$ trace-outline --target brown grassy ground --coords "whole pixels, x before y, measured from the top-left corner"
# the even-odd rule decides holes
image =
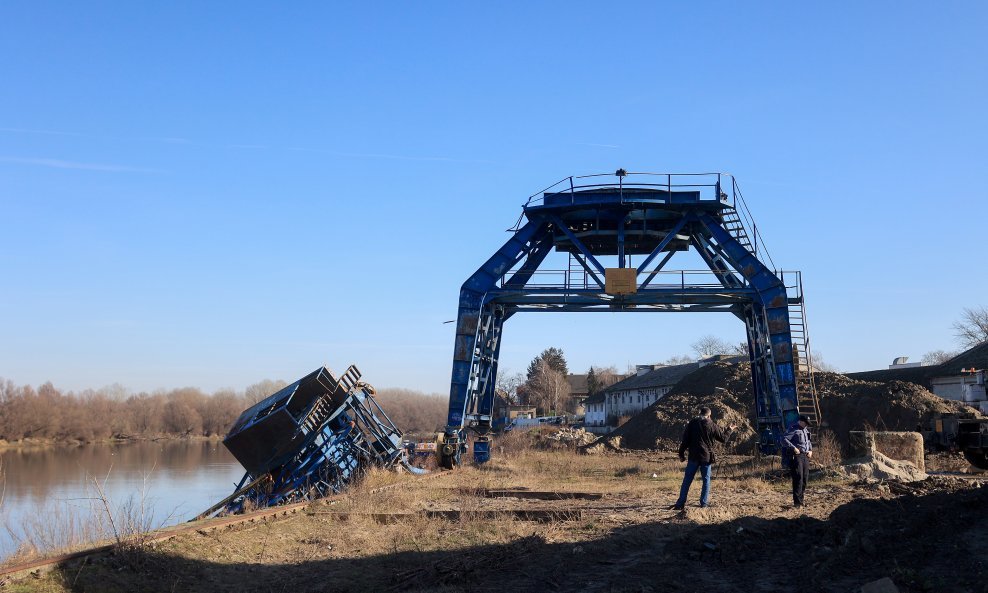
[[[821,476],[810,484],[805,513],[791,508],[787,481],[770,465],[739,456],[727,456],[716,468],[711,509],[698,509],[699,484],[695,484],[686,513],[666,510],[676,497],[682,466],[671,454],[651,453],[587,456],[568,451],[511,450],[510,446],[485,467],[467,466],[437,477],[374,493],[370,489],[408,478],[376,471],[337,504],[313,504],[305,515],[224,531],[187,534],[150,547],[61,568],[53,573],[0,586],[3,591],[89,592],[148,591],[436,591],[849,591],[883,576],[891,576],[903,591],[986,591],[985,556],[973,551],[988,549],[988,489],[967,478],[933,478],[917,485],[854,484]],[[484,489],[519,489],[603,493],[598,500],[541,500],[483,497]],[[518,509],[567,511],[566,519],[541,522],[515,518]],[[431,512],[457,510],[463,515],[453,519],[427,515]]]

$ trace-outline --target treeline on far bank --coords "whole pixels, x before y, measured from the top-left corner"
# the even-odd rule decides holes
[[[286,385],[283,381],[264,381],[250,386],[242,392],[220,390],[210,394],[196,388],[188,387],[163,391],[132,393],[119,386],[76,392],[59,390],[49,382],[38,387],[22,386],[0,379],[0,440],[11,442],[29,439],[65,442],[72,441],[90,442],[111,439],[202,436],[224,436],[243,410]],[[405,433],[431,433],[444,424],[447,408],[446,398],[405,389],[380,389],[375,397],[398,427]]]

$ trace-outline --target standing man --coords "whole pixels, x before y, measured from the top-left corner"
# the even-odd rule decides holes
[[[684,509],[689,490],[697,472],[701,473],[702,483],[700,502],[700,508],[706,508],[709,503],[709,495],[711,476],[711,465],[715,460],[715,455],[713,450],[714,440],[725,442],[727,434],[711,420],[711,408],[705,406],[700,408],[700,415],[690,421],[685,430],[679,450],[680,461],[687,461],[687,450],[689,455],[680,492],[679,498],[672,509],[679,510]],[[732,431],[736,430],[736,425],[732,424],[728,430]]]
[[[782,444],[784,456],[789,459],[794,506],[798,508],[804,506],[804,494],[809,472],[809,461],[812,456],[812,448],[808,428],[810,421],[808,416],[800,415],[797,421],[790,426],[787,432],[783,435]]]

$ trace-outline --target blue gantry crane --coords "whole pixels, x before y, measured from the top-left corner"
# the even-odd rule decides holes
[[[821,420],[814,386],[800,272],[778,272],[760,259],[759,248],[767,255],[734,176],[719,173],[687,174],[629,173],[619,169],[616,173],[569,177],[530,197],[508,241],[462,284],[456,326],[448,415],[439,454],[442,467],[456,466],[466,450],[467,430],[476,433],[473,448],[475,462],[489,460],[491,425],[503,324],[519,312],[664,312],[719,311],[728,312],[745,322],[760,450],[772,453],[784,428],[802,414]],[[671,270],[666,267],[675,254],[694,250],[707,268],[703,270]],[[566,269],[547,269],[543,264],[552,251],[567,255]]]

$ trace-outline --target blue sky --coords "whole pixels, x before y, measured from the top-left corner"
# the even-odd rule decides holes
[[[848,371],[884,367],[893,357],[955,347],[951,326],[963,307],[985,305],[984,238],[988,76],[988,9],[979,2],[765,3],[466,3],[294,4],[253,3],[7,2],[0,9],[0,213],[0,378],[80,389],[119,383],[133,390],[194,386],[239,389],[264,378],[293,379],[324,363],[338,370],[355,361],[372,384],[447,392],[455,315],[459,285],[505,240],[526,196],[567,175],[628,170],[664,172],[727,171],[736,175],[777,265],[804,271],[812,343],[826,361]],[[734,317],[714,314],[517,315],[506,327],[501,365],[518,372],[547,345],[563,347],[572,370],[664,360],[708,333],[740,342],[744,329]]]

